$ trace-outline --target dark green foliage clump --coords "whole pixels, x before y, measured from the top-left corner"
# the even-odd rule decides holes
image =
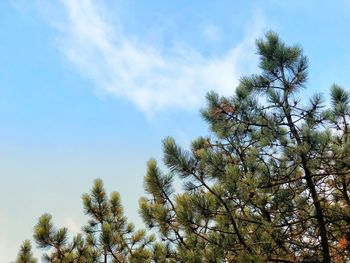
[[[16,263],[35,263],[38,261],[33,257],[31,244],[29,240],[25,240],[20,248],[17,258],[15,262]]]

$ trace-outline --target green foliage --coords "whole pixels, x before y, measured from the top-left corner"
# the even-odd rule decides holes
[[[79,263],[102,262],[150,262],[152,255],[153,244],[155,240],[154,235],[147,235],[145,230],[141,230],[135,231],[133,224],[127,223],[126,217],[124,216],[119,193],[113,191],[108,198],[104,188],[103,183],[100,179],[96,179],[90,193],[84,194],[82,198],[85,212],[90,218],[87,225],[83,227],[82,233],[75,236],[71,242],[68,241],[67,228],[55,229],[51,215],[45,214],[40,217],[37,224],[34,228],[34,238],[39,248],[46,249],[48,252],[42,256],[45,262],[75,262]],[[25,243],[26,247],[30,247],[30,243]],[[19,255],[22,255],[23,247]]]
[[[178,194],[170,192],[163,200],[141,198],[141,215],[149,227],[158,229],[162,239],[174,247],[173,256],[183,262],[264,262],[269,261],[288,262],[305,261],[342,262],[350,260],[350,256],[347,244],[350,231],[349,220],[349,142],[348,138],[349,106],[349,93],[335,84],[331,89],[332,108],[326,110],[321,96],[317,94],[306,104],[302,104],[298,92],[305,87],[308,73],[308,63],[299,46],[286,46],[274,32],[268,32],[265,39],[257,40],[261,74],[242,78],[233,97],[227,98],[212,92],[207,95],[208,107],[201,112],[213,133],[207,138],[201,137],[193,141],[191,152],[185,151],[170,137],[164,141],[164,162],[171,172],[171,176],[177,175],[184,183],[184,192]],[[162,187],[155,189],[156,185],[150,185],[151,177],[161,182],[167,175],[162,175],[153,161],[145,178],[145,190],[152,196],[162,191]],[[158,216],[158,211],[163,211],[163,216]],[[158,170],[157,175],[150,170]]]
[[[37,261],[33,256],[31,249],[32,250],[31,244],[29,240],[25,240],[20,248],[17,258],[15,262],[16,263],[36,263]]]
[[[349,196],[350,176],[350,142],[349,135],[350,93],[337,85],[331,86],[331,108],[326,108],[321,95],[316,93],[308,102],[301,99],[299,93],[306,85],[308,74],[308,62],[299,46],[286,46],[274,32],[268,32],[265,38],[257,41],[261,73],[242,78],[232,97],[222,97],[214,92],[207,93],[208,106],[201,111],[211,130],[211,135],[193,140],[190,150],[183,150],[170,136],[163,141],[164,163],[170,172],[163,173],[154,159],[150,159],[144,181],[144,188],[148,195],[139,200],[140,214],[148,228],[158,236],[148,235],[145,230],[135,231],[133,225],[128,223],[123,213],[119,193],[113,192],[108,198],[101,180],[96,180],[90,193],[83,195],[84,212],[91,218],[82,233],[69,242],[66,228],[55,229],[50,214],[41,216],[35,228],[34,237],[39,247],[50,250],[44,258],[49,262],[139,262],[344,262],[350,261],[350,200]],[[175,191],[174,182],[176,178],[183,183],[183,191]]]

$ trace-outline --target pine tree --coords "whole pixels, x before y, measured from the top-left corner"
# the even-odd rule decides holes
[[[78,263],[109,262],[148,262],[152,255],[150,248],[148,248],[154,240],[153,236],[147,236],[144,230],[135,231],[133,224],[127,222],[126,216],[124,216],[119,194],[113,191],[108,198],[101,180],[96,179],[90,193],[82,196],[85,213],[90,217],[87,225],[83,227],[82,233],[73,238],[71,242],[68,241],[67,228],[56,229],[53,224],[51,215],[45,214],[40,217],[37,224],[34,229],[34,238],[39,248],[48,250],[48,253],[43,255],[44,262],[58,262],[63,263],[74,262]]]
[[[288,46],[281,41],[277,34],[270,32],[257,42],[261,73],[241,79],[232,97],[222,97],[211,91],[207,96],[207,107],[201,112],[211,129],[210,136],[195,138],[189,150],[182,149],[170,136],[163,141],[164,153],[163,162],[170,171],[164,174],[154,159],[150,159],[144,181],[144,188],[148,195],[140,199],[140,214],[150,231],[158,234],[159,240],[153,235],[147,235],[145,230],[135,231],[133,225],[128,223],[123,213],[119,194],[114,192],[107,196],[101,180],[96,180],[90,193],[83,195],[84,212],[91,218],[82,232],[69,243],[66,228],[56,229],[49,214],[43,214],[35,228],[34,237],[38,246],[49,251],[43,258],[48,262],[184,262],[189,263],[218,262],[350,262],[350,141],[349,137],[350,109],[350,93],[336,84],[331,87],[331,100],[328,109],[320,94],[315,94],[308,102],[302,95],[307,83],[308,71],[308,62],[299,46]],[[27,248],[22,247],[19,255],[30,255],[30,243],[25,243]],[[183,190],[177,192],[174,186],[176,179],[183,183]]]
[[[145,189],[152,198],[140,200],[141,214],[148,227],[158,229],[163,239],[173,247],[173,257],[185,262],[329,262],[345,262],[350,260],[348,241],[350,237],[349,166],[349,127],[350,101],[348,92],[335,84],[331,89],[331,109],[326,110],[320,94],[314,95],[308,103],[300,99],[300,91],[305,88],[308,72],[308,62],[299,46],[286,46],[274,32],[268,32],[265,38],[257,41],[261,73],[243,78],[232,97],[221,97],[213,91],[207,95],[208,107],[201,112],[213,132],[211,136],[199,138],[193,141],[191,150],[187,151],[178,146],[171,137],[164,140],[164,162],[170,170],[170,174],[162,174],[154,159],[150,161],[145,179]],[[174,175],[184,182],[185,191],[176,194],[173,187]]]

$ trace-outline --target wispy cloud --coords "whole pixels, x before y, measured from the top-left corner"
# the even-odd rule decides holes
[[[65,20],[57,27],[60,32],[59,47],[65,56],[76,69],[86,78],[93,82],[98,91],[120,98],[125,98],[132,102],[142,111],[148,115],[152,115],[157,112],[172,109],[183,109],[187,110],[196,109],[202,105],[205,95],[208,91],[213,90],[226,95],[231,94],[243,72],[250,71],[256,65],[255,48],[254,43],[256,38],[261,36],[264,23],[261,15],[254,16],[249,23],[249,28],[240,43],[218,56],[206,56],[197,49],[184,44],[175,44],[171,46],[154,47],[142,40],[142,36],[131,36],[122,30],[123,25],[109,22],[101,1],[85,0],[61,0],[66,13]],[[219,32],[219,28],[212,29],[207,32],[211,37]]]

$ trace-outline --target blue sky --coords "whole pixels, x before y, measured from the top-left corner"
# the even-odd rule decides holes
[[[204,97],[207,91],[214,90],[224,95],[232,94],[240,76],[258,71],[254,42],[268,30],[275,30],[289,44],[300,43],[310,60],[309,88],[300,95],[304,97],[315,92],[328,93],[328,87],[335,82],[348,89],[350,80],[350,5],[348,1],[172,1],[66,0],[0,1],[0,199],[0,262],[8,262],[15,259],[18,247],[24,239],[31,238],[33,226],[44,211],[52,214],[58,226],[68,226],[73,233],[86,221],[81,204],[81,194],[89,190],[94,178],[103,178],[108,191],[119,190],[129,220],[141,225],[137,212],[137,200],[143,193],[142,182],[148,158],[154,157],[161,161],[161,140],[168,135],[175,137],[180,144],[187,148],[192,138],[209,133],[198,112],[205,104]]]

